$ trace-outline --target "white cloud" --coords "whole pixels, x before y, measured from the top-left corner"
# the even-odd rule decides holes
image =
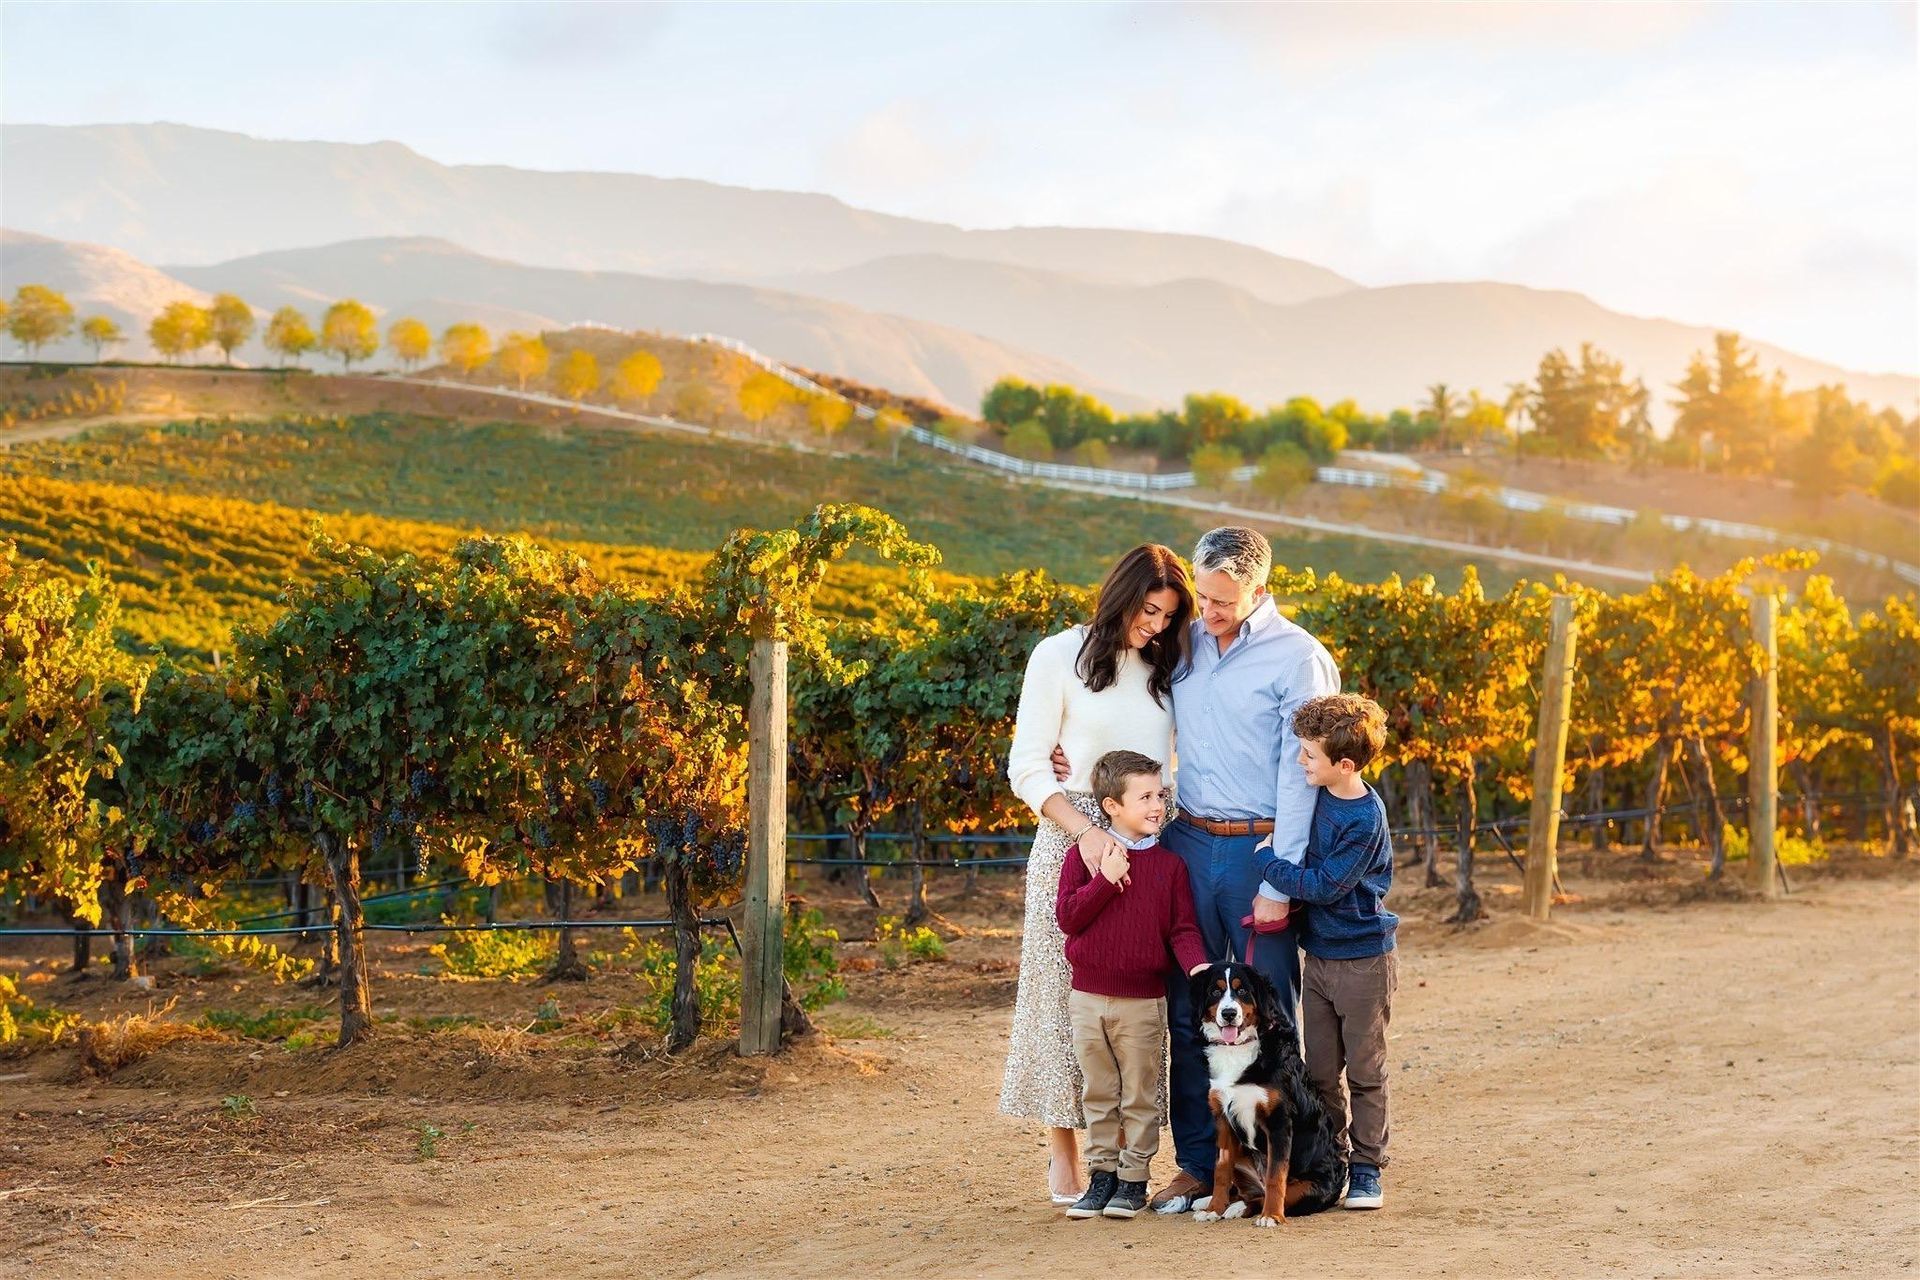
[[[546,68],[612,67],[630,63],[632,57],[650,47],[673,20],[673,5],[661,3],[554,3],[509,5],[494,30],[491,43],[496,56],[513,67]]]
[[[856,199],[871,196],[920,204],[930,189],[965,188],[982,158],[990,151],[990,140],[980,132],[959,130],[923,101],[896,97],[858,119],[850,130],[824,147],[819,164],[823,176],[836,192]]]

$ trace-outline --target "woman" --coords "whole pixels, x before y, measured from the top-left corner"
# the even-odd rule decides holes
[[[1130,748],[1171,766],[1173,677],[1182,664],[1194,599],[1187,572],[1175,553],[1163,545],[1144,544],[1127,553],[1102,582],[1092,621],[1045,638],[1035,647],[1026,670],[1010,754],[1009,776],[1013,789],[1040,819],[1028,866],[1020,971],[1011,1039],[999,1106],[1002,1113],[1041,1120],[1049,1127],[1051,1201],[1071,1204],[1085,1184],[1075,1130],[1083,1127],[1081,1080],[1072,1050],[1067,1008],[1071,977],[1054,911],[1059,875],[1068,848],[1077,844],[1097,859],[1120,842],[1104,829],[1104,817],[1087,789],[1092,766],[1105,752]],[[1063,783],[1056,780],[1049,756],[1058,743],[1075,770]]]

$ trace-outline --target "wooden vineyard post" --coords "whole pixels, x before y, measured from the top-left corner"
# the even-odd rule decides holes
[[[1751,620],[1754,641],[1760,652],[1760,668],[1754,679],[1751,715],[1749,844],[1755,888],[1763,898],[1777,897],[1775,844],[1778,800],[1777,637],[1777,598],[1763,591],[1752,599]]]
[[[739,1052],[743,1055],[774,1053],[780,1049],[783,979],[787,791],[788,677],[788,644],[783,640],[755,637],[750,662],[748,789],[749,828],[744,913],[742,1010]]]
[[[1569,717],[1576,632],[1572,596],[1557,594],[1552,598],[1550,632],[1544,663],[1532,784],[1533,791],[1524,880],[1525,909],[1530,918],[1543,921],[1549,917],[1557,862],[1557,845]]]

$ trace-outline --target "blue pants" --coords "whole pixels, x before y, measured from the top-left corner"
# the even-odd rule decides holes
[[[1259,882],[1254,851],[1264,835],[1218,836],[1177,820],[1162,831],[1161,843],[1185,862],[1198,923],[1210,960],[1244,959],[1251,930],[1240,921],[1250,913]],[[1187,977],[1182,971],[1168,980],[1168,1017],[1170,1037],[1170,1117],[1178,1166],[1206,1185],[1211,1185],[1216,1154],[1214,1122],[1208,1104],[1208,1071]],[[1276,985],[1289,1026],[1297,1037],[1300,967],[1296,928],[1260,936],[1254,948],[1254,967]]]

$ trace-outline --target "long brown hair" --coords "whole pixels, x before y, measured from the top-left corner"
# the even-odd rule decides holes
[[[1139,651],[1150,667],[1148,687],[1157,705],[1165,706],[1174,675],[1186,657],[1188,623],[1195,615],[1194,595],[1186,569],[1175,552],[1161,544],[1141,544],[1122,557],[1105,578],[1099,590],[1094,616],[1088,627],[1076,664],[1076,672],[1090,690],[1098,693],[1113,685],[1117,677],[1121,651],[1131,648],[1126,635],[1130,623],[1152,593],[1166,588],[1174,591],[1178,599],[1165,628]]]

